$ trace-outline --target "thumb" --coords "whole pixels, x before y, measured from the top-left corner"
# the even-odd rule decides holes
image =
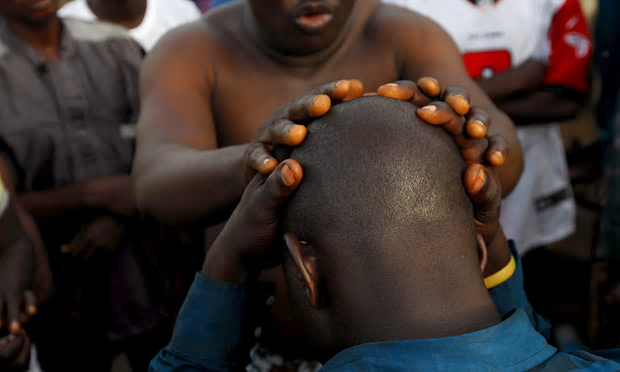
[[[296,160],[288,159],[278,165],[274,172],[268,176],[256,195],[257,199],[257,207],[269,211],[277,211],[288,199],[290,195],[294,192],[301,182],[303,175],[303,171],[301,166]]]

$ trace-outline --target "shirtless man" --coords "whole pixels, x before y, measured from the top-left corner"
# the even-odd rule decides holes
[[[142,109],[138,130],[138,149],[134,167],[134,180],[137,199],[141,209],[169,223],[185,223],[203,219],[222,222],[238,201],[247,182],[241,171],[244,164],[260,171],[276,167],[266,153],[279,143],[294,144],[302,141],[306,130],[282,118],[300,119],[299,112],[283,109],[267,120],[277,108],[317,86],[344,78],[360,79],[367,91],[375,91],[387,81],[416,80],[424,76],[434,76],[444,83],[462,86],[470,93],[472,105],[485,109],[493,123],[490,133],[504,136],[511,154],[499,171],[504,194],[509,193],[517,182],[522,168],[521,152],[513,125],[466,73],[458,50],[447,34],[433,22],[415,13],[374,0],[285,1],[249,0],[227,5],[210,12],[202,20],[180,28],[167,36],[147,59],[142,72]],[[417,86],[410,82],[401,82],[396,85],[383,86],[378,93],[386,96],[410,98]],[[360,95],[362,88],[356,83],[344,82],[336,88],[332,84],[314,92],[325,92],[333,98],[336,91],[353,89],[352,95]],[[455,108],[463,99],[460,89],[451,89],[442,97]],[[472,109],[469,127],[474,128],[487,120]],[[307,95],[296,102],[303,107],[310,107],[317,95]],[[248,147],[263,122],[267,122],[256,138],[256,143]],[[442,103],[437,103],[440,112],[451,110]],[[418,105],[429,102],[419,95]],[[433,89],[425,89],[428,96]]]
[[[240,198],[251,169],[267,173],[278,164],[268,153],[280,144],[293,145],[301,143],[307,133],[303,123],[328,111],[329,105],[348,97],[360,96],[364,90],[377,91],[381,95],[410,100],[420,106],[440,98],[441,88],[431,79],[421,79],[419,86],[411,82],[425,76],[433,76],[444,82],[465,88],[448,88],[442,97],[445,102],[438,102],[418,112],[422,119],[439,125],[445,120],[447,130],[459,136],[463,128],[460,115],[469,113],[467,97],[471,97],[471,103],[486,110],[493,124],[489,134],[502,134],[510,150],[508,159],[504,142],[492,143],[489,160],[493,164],[505,164],[499,168],[504,194],[512,189],[520,176],[522,165],[520,149],[512,123],[468,76],[458,50],[447,34],[431,21],[414,13],[373,0],[346,0],[285,2],[249,0],[221,7],[206,15],[203,20],[183,27],[166,36],[152,52],[143,66],[142,79],[142,110],[138,128],[138,146],[133,172],[137,203],[142,210],[168,223],[220,222],[226,219]],[[489,120],[484,113],[471,109],[466,132],[480,138],[486,134]],[[464,152],[477,147],[485,138],[474,140],[463,137],[458,143]],[[285,316],[287,309],[284,302],[276,301],[275,316]],[[400,81],[395,85],[380,86],[389,81]],[[266,278],[277,278],[276,273],[269,273]],[[315,86],[322,86],[308,94]]]

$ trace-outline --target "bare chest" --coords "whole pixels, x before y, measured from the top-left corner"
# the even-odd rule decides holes
[[[393,58],[390,54],[368,55],[358,53],[340,59],[312,73],[302,74],[287,70],[279,66],[264,66],[247,63],[240,63],[234,68],[230,65],[219,76],[213,96],[213,109],[220,147],[246,143],[252,140],[257,130],[273,113],[276,109],[287,104],[293,99],[309,92],[320,85],[342,79],[359,79],[364,85],[365,91],[373,92],[382,84],[399,79],[397,68]]]

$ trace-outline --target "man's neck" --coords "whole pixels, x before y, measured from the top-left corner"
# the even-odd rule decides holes
[[[358,311],[353,314],[341,314],[351,328],[346,332],[351,336],[348,347],[363,343],[450,337],[474,332],[497,325],[501,322],[501,317],[481,280],[467,283],[454,283],[448,288],[421,288],[417,291],[414,287],[411,291],[400,291],[400,298],[382,303],[366,304],[360,307],[351,306],[358,309],[365,308],[363,312]]]
[[[136,28],[142,24],[147,8],[147,0],[87,0],[87,4],[99,20],[117,24],[128,29]]]
[[[9,29],[33,47],[44,59],[51,60],[55,60],[59,58],[60,54],[60,41],[62,29],[62,25],[58,17],[55,16],[51,18],[37,23],[29,23],[17,20],[6,19],[6,23]]]

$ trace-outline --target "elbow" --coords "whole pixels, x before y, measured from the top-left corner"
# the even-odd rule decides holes
[[[161,184],[148,172],[139,170],[132,172],[132,184],[135,201],[138,211],[143,215],[161,222],[168,224],[173,223],[169,211],[165,211],[162,202],[165,198],[160,197],[158,187]]]

